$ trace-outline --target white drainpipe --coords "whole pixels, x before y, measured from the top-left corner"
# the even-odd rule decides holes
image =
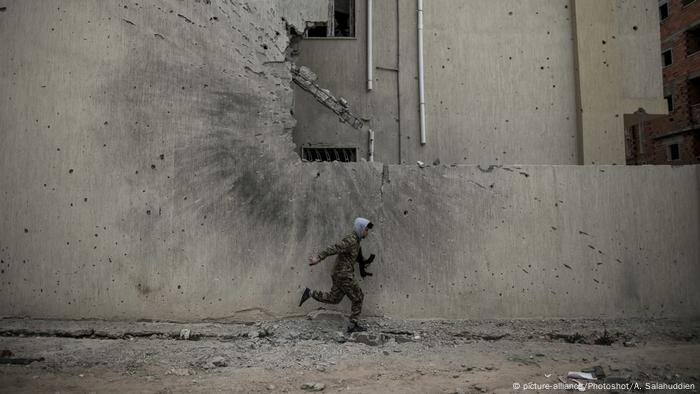
[[[367,90],[372,92],[373,88],[373,28],[372,24],[373,6],[373,0],[367,0],[367,76]]]
[[[370,128],[368,132],[369,136],[369,162],[373,162],[374,160],[374,131]]]
[[[419,90],[420,114],[420,141],[421,145],[426,145],[426,124],[425,101],[424,70],[423,41],[423,0],[417,0],[418,4],[418,68]]]

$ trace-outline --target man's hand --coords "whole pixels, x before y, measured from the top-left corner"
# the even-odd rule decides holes
[[[313,266],[317,264],[321,261],[320,257],[317,255],[313,255],[315,256],[310,256],[309,259],[310,263],[308,264],[311,266]]]

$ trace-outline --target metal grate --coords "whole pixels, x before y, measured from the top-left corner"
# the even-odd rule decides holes
[[[330,162],[334,161],[347,162],[357,162],[357,148],[310,148],[304,147],[302,150],[302,154],[303,160],[310,161],[321,161]]]

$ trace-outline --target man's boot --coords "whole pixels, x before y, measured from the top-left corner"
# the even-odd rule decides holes
[[[355,321],[351,321],[350,325],[348,329],[348,333],[360,332],[364,332],[367,331],[367,328],[359,324]]]
[[[300,300],[299,307],[301,307],[303,303],[311,297],[311,289],[307,287],[308,288],[305,288],[304,292],[302,295]]]

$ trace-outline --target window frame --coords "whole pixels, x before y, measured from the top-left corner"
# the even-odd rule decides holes
[[[673,49],[671,48],[668,49],[661,52],[662,56],[662,63],[664,68],[673,65]],[[670,59],[670,61],[667,65],[666,63],[666,59],[665,54],[668,53],[669,53]]]
[[[328,20],[324,21],[306,22],[307,29],[305,31],[303,36],[305,40],[357,40],[357,0],[348,0],[349,4],[350,32],[351,35],[347,36],[335,36],[335,0],[328,0]],[[326,23],[326,37],[312,37],[308,36],[308,27],[318,23]]]
[[[680,144],[678,141],[670,143],[667,146],[667,161],[672,162],[681,160],[680,149]],[[677,156],[674,160],[673,155],[673,147],[677,148],[676,149]]]
[[[667,1],[660,4],[659,5],[659,12],[660,22],[663,22],[669,18],[670,14],[670,6],[668,2],[669,1]],[[663,17],[663,13],[661,11],[662,7],[665,7],[666,11],[666,15],[667,16]]]

